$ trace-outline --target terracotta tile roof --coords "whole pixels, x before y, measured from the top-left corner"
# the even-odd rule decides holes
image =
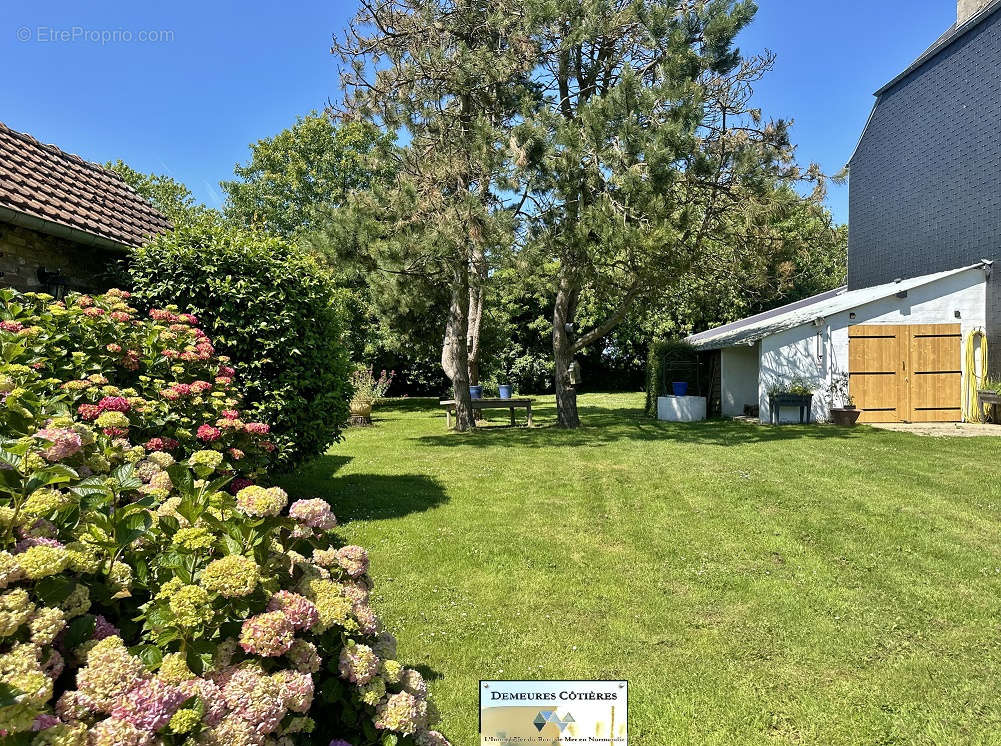
[[[0,206],[26,215],[88,233],[127,247],[139,246],[150,236],[169,230],[172,226],[166,217],[141,197],[115,173],[51,145],[43,144],[26,134],[15,131],[0,123]]]

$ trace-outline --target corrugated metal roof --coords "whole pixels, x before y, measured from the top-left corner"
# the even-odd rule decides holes
[[[796,327],[840,312],[847,311],[892,295],[925,285],[974,269],[983,269],[986,265],[982,262],[960,268],[851,291],[844,286],[759,314],[687,337],[685,341],[699,349],[708,350],[752,343],[779,331]]]

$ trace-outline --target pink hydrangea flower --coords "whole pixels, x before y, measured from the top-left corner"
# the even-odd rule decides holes
[[[100,640],[109,637],[119,635],[119,629],[112,624],[102,615],[98,614],[95,618],[95,626],[93,636],[93,640]]]
[[[280,697],[280,683],[273,678],[264,674],[254,666],[242,665],[221,671],[217,680],[222,689],[222,696],[231,711],[230,715],[255,724],[255,730],[260,734],[271,733],[277,728],[286,712]]]
[[[220,429],[210,425],[204,424],[197,429],[197,437],[204,442],[212,442],[218,439],[221,435]]]
[[[80,405],[77,408],[78,413],[82,419],[90,421],[94,420],[103,412],[99,405],[85,403]]]
[[[156,321],[174,322],[178,317],[173,313],[164,309],[151,309],[149,312],[149,317]]]
[[[360,632],[368,636],[374,636],[379,632],[380,626],[380,622],[372,607],[367,604],[354,604],[353,609],[353,614],[359,625]]]
[[[245,652],[266,657],[273,657],[280,656],[287,652],[291,646],[294,638],[295,629],[292,622],[283,611],[268,611],[250,618],[243,623],[240,639],[240,645]]]
[[[203,718],[204,725],[213,726],[219,723],[227,712],[227,706],[220,688],[215,682],[202,678],[194,678],[182,682],[177,686],[188,697],[197,696],[204,705],[205,711]]]
[[[337,525],[336,518],[332,513],[329,504],[324,500],[317,498],[298,500],[291,505],[289,512],[289,516],[298,522],[315,529],[326,531],[333,529]]]
[[[118,699],[111,711],[111,717],[127,722],[144,731],[155,731],[167,724],[173,714],[188,697],[183,691],[156,678],[148,678],[139,681],[125,694]]]
[[[131,408],[129,401],[125,397],[117,396],[108,396],[103,398],[98,402],[98,406],[104,411],[128,412]]]
[[[170,451],[179,447],[179,441],[172,438],[153,437],[144,444],[144,448],[148,451],[154,452],[157,451]]]
[[[404,735],[411,735],[426,725],[426,704],[407,692],[401,692],[392,695],[386,700],[378,705],[376,710],[375,725],[376,729],[384,729],[400,733]]]
[[[23,553],[32,547],[39,546],[45,546],[55,548],[62,548],[65,546],[56,539],[37,536],[29,536],[18,541],[15,545],[14,550],[15,554]]]
[[[339,658],[339,671],[342,677],[356,684],[368,684],[377,674],[380,667],[380,661],[371,648],[365,645],[350,642],[342,648]]]
[[[81,436],[73,430],[68,428],[46,428],[37,431],[36,435],[50,442],[50,446],[42,451],[42,455],[47,461],[54,462],[60,461],[73,455],[79,451],[82,446]]]
[[[415,739],[418,746],[451,746],[450,742],[439,732],[431,730],[420,732],[416,735]]]
[[[285,615],[296,630],[306,630],[315,625],[320,620],[317,608],[310,600],[298,594],[285,590],[281,590],[274,594],[269,601],[267,611],[280,611]]]
[[[255,422],[245,423],[244,428],[247,433],[263,435],[270,433],[270,426],[265,423]]]
[[[16,333],[20,331],[24,328],[21,322],[14,320],[7,320],[0,322],[0,330],[7,331],[7,332]]]
[[[246,487],[253,485],[253,482],[249,479],[241,477],[237,477],[231,483],[229,489],[232,494],[236,494]]]
[[[368,569],[369,562],[367,551],[362,547],[354,545],[348,545],[337,550],[336,556],[339,566],[351,577],[358,577],[365,574]]]
[[[279,696],[285,708],[295,713],[307,713],[311,705],[314,694],[314,684],[311,674],[288,670],[284,670],[274,674],[279,686]]]
[[[44,730],[54,726],[61,722],[58,717],[44,713],[37,716],[34,721],[31,728],[32,731],[36,732]]]

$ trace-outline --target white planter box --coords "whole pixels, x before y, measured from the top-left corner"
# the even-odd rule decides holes
[[[705,420],[707,412],[707,401],[706,397],[690,396],[681,397],[673,396],[658,397],[657,404],[657,420],[679,422],[692,422]]]

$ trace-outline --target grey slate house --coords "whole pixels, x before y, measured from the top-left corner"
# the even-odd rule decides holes
[[[1001,0],[958,0],[957,22],[909,67],[876,92],[876,103],[850,163],[848,285],[850,290],[960,267],[1001,256]],[[987,322],[992,372],[1001,375],[1001,275],[988,279]]]
[[[860,422],[919,422],[958,421],[982,416],[975,391],[984,374],[984,338],[989,339],[990,373],[1001,378],[1001,263],[994,272],[993,263],[1001,250],[1001,0],[958,0],[956,22],[906,69],[877,91],[874,107],[850,161],[848,281],[844,287],[688,337],[695,348],[717,355],[721,414],[728,417],[756,411],[762,419],[779,421],[803,415],[781,411],[794,393],[808,388],[813,394],[809,407],[810,418],[827,419],[831,409],[846,405],[845,387],[862,413]],[[665,400],[665,412],[675,405]]]

